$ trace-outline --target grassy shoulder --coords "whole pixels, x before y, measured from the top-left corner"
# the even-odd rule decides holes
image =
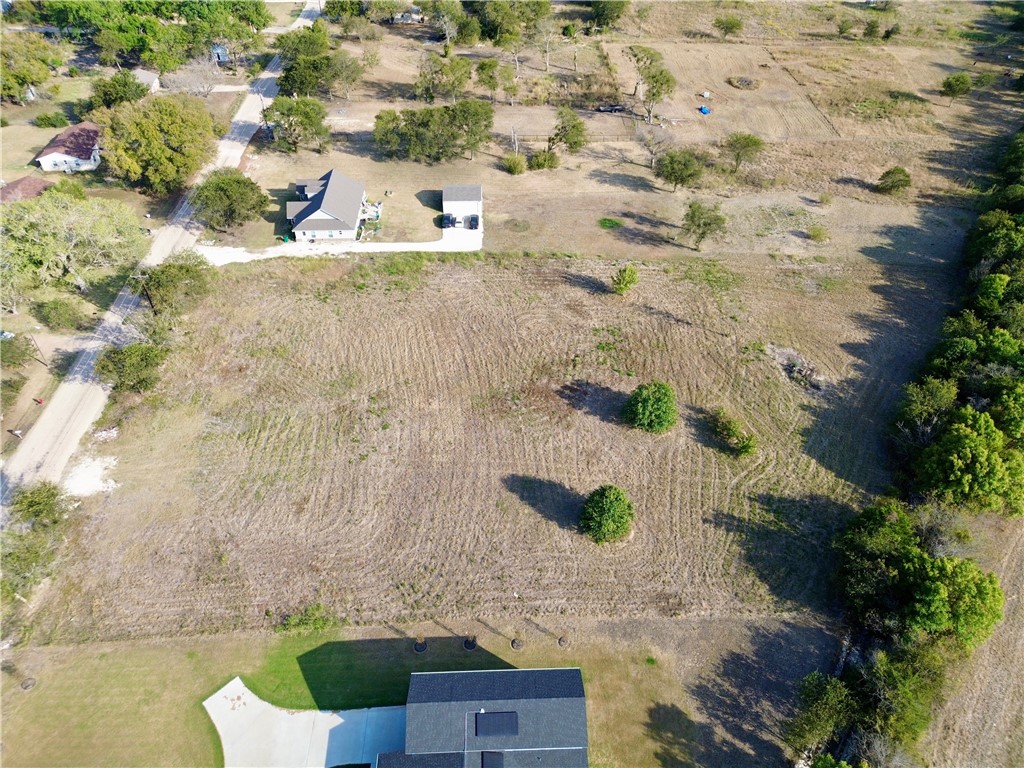
[[[651,709],[666,702],[682,707],[683,691],[668,665],[646,648],[581,642],[562,650],[552,638],[527,643],[521,651],[513,651],[502,636],[481,633],[476,651],[465,651],[461,636],[427,637],[428,649],[423,655],[412,652],[412,639],[353,629],[310,635],[245,634],[24,649],[4,670],[5,765],[222,765],[219,740],[201,702],[237,674],[263,699],[285,708],[349,708],[403,704],[411,671],[522,667],[581,666],[587,690],[593,766],[652,764],[658,745],[646,722]],[[18,683],[33,676],[38,683],[27,692]],[[54,721],[63,723],[59,737],[53,728]]]

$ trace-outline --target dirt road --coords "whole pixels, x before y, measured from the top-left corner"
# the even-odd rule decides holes
[[[6,461],[0,474],[0,504],[7,506],[14,488],[38,480],[59,481],[82,438],[102,413],[109,393],[94,374],[94,363],[104,346],[126,341],[123,319],[140,304],[134,281],[130,281],[121,291],[61,385],[57,389],[39,420],[21,442],[16,452]],[[229,132],[219,140],[217,158],[201,172],[199,179],[217,168],[238,167],[245,148],[259,127],[262,109],[277,93],[276,79],[280,72],[280,60],[275,57],[262,74],[255,79],[233,120]],[[143,261],[144,266],[157,266],[172,253],[194,245],[201,228],[192,221],[193,210],[186,194],[169,218],[168,223],[156,233],[150,252]],[[317,0],[310,0],[291,27],[310,26],[319,13]],[[0,526],[7,520],[5,512],[0,515]]]

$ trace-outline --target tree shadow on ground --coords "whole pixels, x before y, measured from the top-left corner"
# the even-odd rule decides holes
[[[583,290],[594,295],[602,295],[611,293],[607,283],[599,278],[584,274],[567,272],[563,274],[563,280],[566,284]]]
[[[428,648],[422,654],[414,651],[414,638],[396,638],[326,642],[297,656],[296,661],[316,707],[321,710],[330,710],[400,705],[406,702],[410,675],[414,672],[508,669],[513,668],[509,663],[479,646],[473,651],[465,650],[463,636],[439,636],[423,638]],[[273,681],[257,674],[252,685],[248,679],[246,684],[258,695],[269,687],[270,691],[260,697],[273,703]]]
[[[912,378],[937,339],[943,318],[950,308],[956,276],[954,271],[968,218],[961,221],[946,208],[919,207],[917,225],[883,226],[875,233],[881,243],[860,249],[879,270],[881,275],[870,289],[876,298],[871,309],[854,315],[857,340],[838,344],[852,359],[852,373],[807,400],[804,407],[813,418],[802,430],[804,452],[836,476],[869,493],[881,493],[892,480],[885,463],[889,425],[900,399],[903,385]]]
[[[673,312],[662,308],[655,307],[649,304],[641,304],[636,307],[650,317],[662,320],[669,323],[685,325],[694,325],[691,321],[681,317]]]
[[[653,216],[627,211],[620,211],[613,214],[632,223],[609,231],[617,238],[631,244],[650,247],[669,246],[681,247],[679,243],[671,239],[663,232],[657,228],[666,228],[672,226],[666,220]]]
[[[663,768],[696,768],[700,766],[735,766],[751,758],[733,744],[717,743],[713,727],[706,724],[696,722],[676,704],[656,703],[648,709],[645,727],[648,736],[657,746],[654,757]]]
[[[688,404],[683,407],[683,419],[700,446],[732,455],[729,446],[716,434],[715,427],[716,420],[713,413],[709,409],[692,404]]]
[[[578,530],[579,514],[585,500],[583,495],[561,483],[530,476],[512,474],[504,477],[502,481],[506,489],[515,495],[522,501],[544,517],[556,523],[563,528],[574,531]]]
[[[618,187],[637,192],[654,192],[658,189],[645,177],[628,173],[614,172],[598,169],[594,169],[587,175],[602,185]]]
[[[599,384],[579,379],[563,384],[557,393],[560,398],[574,408],[610,424],[622,424],[620,415],[629,395]]]
[[[847,177],[841,177],[836,179],[836,183],[846,186],[849,186],[866,191],[874,191],[875,187],[873,183],[867,181],[859,178],[846,176]]]
[[[839,649],[839,639],[821,627],[787,622],[770,629],[757,628],[751,634],[749,650],[727,652],[713,670],[690,690],[702,714],[714,727],[685,728],[686,722],[675,721],[682,741],[673,743],[687,748],[693,764],[704,766],[757,767],[790,765],[780,742],[782,724],[793,714],[799,680],[815,669],[829,669]],[[686,763],[662,763],[669,765]]]
[[[439,212],[443,212],[443,195],[442,190],[422,190],[414,194],[415,198],[426,208]]]
[[[739,545],[743,562],[776,599],[789,609],[806,608],[821,610],[829,606],[831,596],[827,579],[833,568],[834,554],[829,544],[834,536],[855,515],[855,509],[825,496],[814,494],[797,498],[765,494],[755,495],[750,499],[754,506],[749,515],[744,517],[721,511],[715,512],[705,521],[735,536]]]

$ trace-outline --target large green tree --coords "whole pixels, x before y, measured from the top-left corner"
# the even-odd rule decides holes
[[[103,128],[103,159],[112,175],[136,183],[148,194],[164,195],[181,189],[213,154],[216,133],[213,119],[200,99],[182,94],[150,97],[140,102],[126,102],[113,107],[94,111],[90,117]]]
[[[749,161],[758,155],[764,148],[764,141],[759,137],[753,134],[737,132],[730,135],[726,140],[724,144],[725,151],[732,156],[734,163],[734,171],[738,171],[742,163]]]
[[[139,101],[150,93],[149,88],[138,80],[130,71],[123,70],[116,73],[110,78],[97,78],[92,85],[93,90],[92,103],[92,108],[113,107],[124,102]]]
[[[326,109],[319,101],[309,98],[289,98],[278,95],[264,112],[264,118],[273,129],[277,146],[288,151],[296,151],[300,145],[308,145],[315,144],[318,150],[322,149],[329,136],[329,130],[326,125]]]
[[[708,238],[720,237],[726,232],[727,219],[720,209],[720,204],[709,205],[696,200],[689,203],[681,228],[687,234],[693,238],[695,249],[699,251],[703,241]]]
[[[123,348],[109,347],[98,357],[95,367],[96,372],[103,381],[111,385],[114,390],[120,392],[127,391],[142,392],[153,388],[158,380],[158,368],[168,354],[166,349],[155,345],[143,343],[132,343]]]
[[[672,185],[672,192],[676,191],[679,185],[689,186],[699,180],[703,173],[704,164],[694,152],[682,149],[671,149],[658,156],[654,162],[654,172],[656,177]]]
[[[200,218],[216,229],[224,230],[245,222],[257,219],[269,209],[270,199],[257,184],[238,170],[226,168],[213,171],[195,190],[192,197],[192,205]]]
[[[784,739],[798,756],[811,749],[822,746],[851,721],[856,713],[856,701],[842,680],[814,671],[801,681],[799,697],[799,710],[797,715],[787,723],[784,729]]]
[[[145,254],[147,242],[141,231],[135,213],[124,203],[99,198],[77,199],[72,196],[49,191],[37,198],[4,205],[3,216],[4,249],[0,249],[0,260],[5,282],[16,285],[73,283],[82,288],[88,285],[91,271],[95,269],[135,263]]]
[[[472,66],[469,59],[464,57],[442,57],[436,53],[426,53],[421,61],[416,87],[418,97],[432,103],[438,97],[453,101],[463,93],[471,78]]]
[[[388,155],[424,162],[438,162],[453,159],[467,152],[472,153],[489,139],[493,123],[493,105],[483,101],[470,99],[460,101],[453,105],[401,111],[385,110],[376,115],[373,137],[378,147]]]
[[[189,311],[195,304],[209,293],[215,273],[203,257],[193,250],[174,253],[158,266],[148,269],[144,274],[142,280],[143,290],[155,314],[179,314]]]
[[[637,74],[637,79],[633,94],[639,97],[645,111],[645,119],[648,124],[652,123],[654,110],[658,104],[671,96],[677,85],[675,78],[665,66],[662,55],[657,51],[645,46],[631,46],[625,50],[627,55],[634,64]]]
[[[582,119],[569,107],[560,107],[557,112],[557,120],[554,130],[548,139],[547,148],[549,152],[560,146],[564,146],[570,153],[574,154],[587,145],[588,139],[586,127]]]
[[[289,31],[278,36],[275,42],[275,46],[284,62],[289,63],[294,61],[301,57],[316,57],[328,55],[330,48],[330,44],[328,27],[321,19],[317,19],[313,25]]]
[[[595,26],[602,28],[608,28],[614,26],[621,18],[629,6],[628,0],[592,0],[591,5]]]
[[[948,97],[951,105],[955,99],[959,98],[968,94],[972,90],[973,84],[969,74],[965,72],[961,72],[947,76],[942,82],[940,91],[942,95]]]
[[[1006,449],[1006,436],[996,427],[991,415],[968,406],[955,412],[949,426],[937,439],[921,453],[917,467],[920,488],[924,491],[938,495],[952,502],[969,504],[988,509],[1001,507],[1012,485],[1019,485],[1024,478],[1020,473],[1020,458],[1016,451]]]
[[[0,97],[6,100],[20,103],[29,87],[40,85],[50,77],[52,71],[63,63],[65,57],[62,49],[44,38],[41,34],[30,32],[3,33],[0,37]]]

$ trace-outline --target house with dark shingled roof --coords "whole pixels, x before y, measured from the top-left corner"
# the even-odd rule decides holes
[[[300,200],[287,202],[286,215],[297,241],[308,241],[320,239],[355,239],[360,222],[363,217],[363,206],[366,200],[364,184],[331,170],[318,179],[305,179],[296,181],[296,191]]]
[[[588,768],[588,740],[585,695],[580,668],[562,668],[422,673],[412,673],[406,709],[406,740],[404,752],[380,753],[377,758],[377,768],[568,768]]]
[[[0,188],[0,203],[11,203],[23,200],[32,199],[39,196],[47,189],[55,185],[54,183],[37,176],[25,176],[7,184]]]
[[[69,173],[96,169],[100,163],[100,126],[91,122],[81,122],[66,129],[51,140],[35,157],[43,171],[62,171]]]

